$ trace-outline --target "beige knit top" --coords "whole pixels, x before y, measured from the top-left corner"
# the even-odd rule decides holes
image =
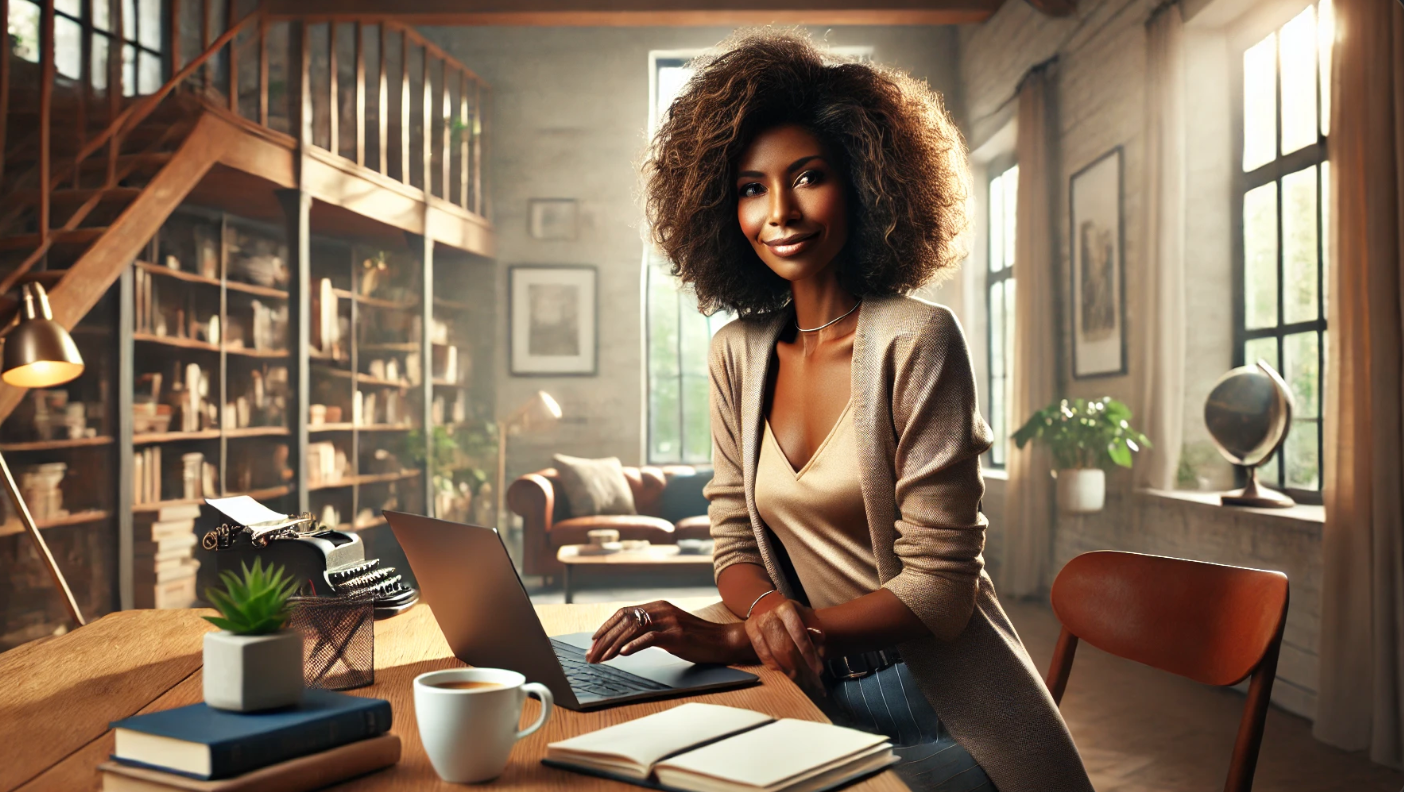
[[[797,471],[780,446],[766,421],[758,465],[754,499],[761,517],[784,545],[812,608],[825,608],[843,604],[877,590],[880,586],[871,543],[859,477],[850,400],[829,433],[804,466]]]
[[[950,732],[978,761],[1000,792],[1092,792],[1077,749],[1040,675],[999,603],[982,559],[986,521],[979,508],[984,489],[978,459],[991,444],[991,431],[979,414],[970,357],[960,325],[948,309],[907,296],[865,296],[854,339],[850,409],[856,448],[854,456],[879,581],[922,620],[932,633],[898,647],[923,693]],[[773,529],[761,518],[756,501],[766,385],[780,332],[795,320],[792,309],[731,322],[715,333],[710,350],[711,418],[714,476],[707,488],[716,573],[737,562],[764,566],[773,584],[788,598],[794,595],[776,551]]]

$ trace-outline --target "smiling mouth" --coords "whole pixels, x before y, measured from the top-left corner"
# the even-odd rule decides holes
[[[780,257],[789,257],[797,254],[809,246],[810,242],[818,238],[820,232],[816,231],[808,234],[793,235],[779,240],[767,241],[764,244],[771,248],[773,254]]]

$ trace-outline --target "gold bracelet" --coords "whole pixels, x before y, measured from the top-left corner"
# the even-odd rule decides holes
[[[771,589],[757,597],[750,606],[746,615],[748,621],[756,605],[765,597],[772,593],[776,593],[777,589]]]

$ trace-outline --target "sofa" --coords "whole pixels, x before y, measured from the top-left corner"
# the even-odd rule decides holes
[[[711,537],[702,488],[711,478],[711,469],[683,465],[623,467],[638,514],[573,517],[556,469],[547,468],[517,477],[507,491],[507,508],[523,518],[522,541],[522,574],[554,577],[564,570],[556,559],[557,552],[563,545],[588,543],[588,531],[606,528],[619,530],[621,540],[647,540],[655,544],[673,544],[679,539]]]

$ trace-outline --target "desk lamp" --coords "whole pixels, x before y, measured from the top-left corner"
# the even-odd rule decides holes
[[[563,414],[557,402],[544,391],[538,391],[498,424],[498,452],[496,486],[496,506],[495,521],[500,527],[505,513],[505,461],[508,435],[537,430],[553,425]]]
[[[40,283],[27,283],[23,287],[19,321],[5,337],[3,347],[3,366],[0,377],[7,385],[20,388],[41,388],[57,386],[71,381],[84,371],[84,362],[68,330],[54,320],[46,292]],[[0,454],[0,473],[5,487],[18,515],[46,564],[74,620],[80,626],[86,624],[69,587],[39,531],[4,458]]]

